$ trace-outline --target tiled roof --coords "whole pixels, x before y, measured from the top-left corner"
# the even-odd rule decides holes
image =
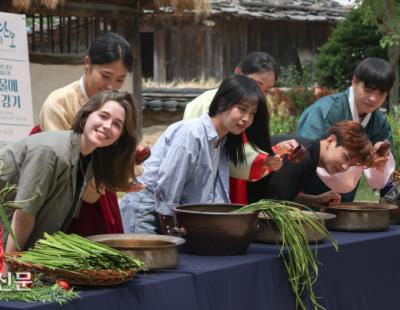
[[[212,7],[211,14],[227,14],[241,17],[266,19],[273,20],[315,21],[327,21],[336,22],[343,19],[350,9],[350,6],[344,6],[335,1],[299,0],[258,0],[254,1],[238,0],[222,0],[218,1],[211,1]]]
[[[211,9],[208,13],[212,15],[226,15],[257,19],[280,20],[307,21],[326,21],[334,23],[344,18],[351,8],[350,5],[345,6],[333,0],[245,0],[211,0]],[[159,10],[163,13],[173,13],[172,7],[163,7]],[[145,15],[156,13],[152,10],[143,10]],[[184,15],[191,13],[187,11],[184,11]]]

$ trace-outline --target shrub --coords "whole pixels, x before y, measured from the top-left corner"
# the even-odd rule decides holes
[[[346,19],[339,24],[327,42],[319,49],[316,60],[315,67],[316,78],[319,84],[334,89],[342,90],[349,86],[355,66],[358,62],[367,57],[373,56],[387,59],[387,52],[379,46],[379,42],[383,35],[376,26],[366,24],[363,20],[363,14],[360,9],[353,9],[348,15]]]
[[[393,106],[393,111],[387,114],[387,118],[392,130],[394,149],[396,153],[396,157],[398,158],[400,155],[400,106]],[[400,163],[397,159],[396,161],[396,169],[400,171]]]

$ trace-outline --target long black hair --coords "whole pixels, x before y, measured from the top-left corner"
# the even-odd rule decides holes
[[[133,57],[130,45],[123,37],[115,33],[110,32],[106,32],[95,38],[90,45],[88,52],[89,59],[91,64],[95,65],[111,63],[120,60],[128,72],[132,72],[133,61]]]
[[[265,96],[257,85],[255,81],[243,75],[234,75],[223,80],[218,89],[216,94],[213,99],[209,108],[209,116],[213,117],[222,112],[226,111],[235,105],[245,102],[255,102],[257,105],[257,110],[254,116],[253,124],[245,130],[245,134],[249,143],[257,150],[261,150],[272,154],[271,145],[271,141],[269,129],[269,113],[267,108]],[[225,148],[229,159],[236,165],[243,163],[245,159],[244,144],[242,135],[236,135],[228,132]]]

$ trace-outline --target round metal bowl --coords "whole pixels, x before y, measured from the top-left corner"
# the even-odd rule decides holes
[[[275,223],[272,219],[265,217],[263,213],[259,214],[257,229],[254,240],[255,242],[268,243],[282,243],[282,236]],[[303,224],[303,227],[309,242],[319,242],[325,239],[326,236],[321,232],[317,231],[313,229],[307,225]],[[325,226],[325,221],[334,219],[336,215],[320,212],[300,211],[307,214],[311,217],[316,218],[318,222]]]
[[[393,200],[385,198],[386,197],[381,197],[380,202],[381,203],[387,204],[391,204],[397,206],[397,208],[395,209],[389,210],[390,224],[395,225],[396,225],[400,224],[400,212],[399,203],[397,200]]]
[[[149,270],[152,270],[164,268],[177,268],[179,261],[179,255],[177,250],[177,246],[182,244],[186,241],[179,237],[162,235],[142,234],[103,234],[101,235],[95,235],[87,237],[89,239],[104,244],[141,259],[144,261],[144,267]]]
[[[389,214],[390,210],[394,210],[398,208],[393,204],[359,202],[354,202],[350,203],[342,203],[336,206],[328,206],[325,211],[336,215],[336,218],[331,220],[327,224],[328,229],[334,230],[353,231],[382,231],[387,229],[390,223],[389,218]]]
[[[198,204],[196,205],[183,205],[175,207],[174,210],[176,216],[177,224],[176,230],[186,239],[186,247],[187,251],[194,254],[207,255],[233,255],[244,254],[252,240],[256,229],[257,221],[257,213],[253,212],[239,213],[231,213],[244,205],[222,204]]]

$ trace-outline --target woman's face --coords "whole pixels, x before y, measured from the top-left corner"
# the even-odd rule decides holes
[[[91,113],[88,117],[82,135],[85,142],[86,152],[90,152],[99,147],[105,147],[111,145],[118,140],[122,133],[124,128],[125,116],[125,110],[117,101],[109,100],[103,104],[101,108]]]
[[[253,101],[246,101],[234,105],[229,109],[223,112],[219,113],[219,117],[220,123],[226,133],[230,133],[238,135],[247,129],[253,123],[254,117],[257,111],[258,104]]]
[[[97,65],[90,64],[89,58],[85,58],[85,73],[84,82],[85,90],[89,98],[98,93],[105,90],[118,90],[122,87],[127,75],[128,75],[128,71],[120,60],[105,64]]]

